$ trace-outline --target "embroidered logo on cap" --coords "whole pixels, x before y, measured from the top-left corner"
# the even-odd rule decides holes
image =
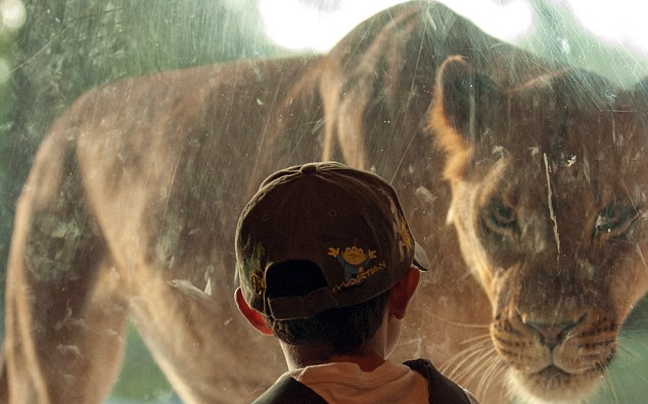
[[[266,287],[263,271],[261,267],[261,259],[265,254],[265,249],[262,243],[257,243],[254,247],[253,251],[250,257],[245,258],[243,261],[243,268],[244,272],[249,278],[249,283],[252,287],[255,294],[260,295],[265,291]]]
[[[328,254],[336,259],[344,271],[345,281],[333,287],[333,292],[337,292],[341,289],[360,284],[377,272],[387,267],[384,261],[377,263],[374,262],[377,257],[375,250],[365,250],[355,245],[342,250],[338,247],[329,247]]]
[[[400,214],[395,204],[390,200],[390,206],[394,219],[394,231],[397,237],[400,256],[401,260],[404,259],[407,253],[412,250],[414,242],[408,229],[409,229],[406,219]]]

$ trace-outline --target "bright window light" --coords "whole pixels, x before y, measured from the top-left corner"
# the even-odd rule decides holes
[[[480,1],[468,0],[443,0],[440,1],[459,14],[464,16],[469,19],[487,33],[502,40],[512,42],[529,32],[533,23],[533,17],[532,10],[527,1],[521,0],[515,0],[502,4],[499,2],[484,0]]]
[[[313,6],[304,1],[298,0],[259,0],[259,8],[263,21],[265,34],[278,45],[294,50],[311,49],[318,51],[327,51],[356,25],[360,22],[381,10],[396,4],[398,0],[348,1],[321,1],[322,7]]]
[[[25,5],[19,0],[0,0],[0,26],[3,26],[8,29],[14,31],[19,29],[24,24],[26,17]]]
[[[613,45],[621,45],[648,53],[648,25],[646,21],[648,10],[648,2],[633,0],[617,0],[610,2],[583,0],[570,0],[569,2],[575,16],[582,25],[602,40]]]
[[[328,50],[361,21],[380,11],[403,1],[389,0],[360,1],[356,0],[320,1],[320,8],[311,4],[316,3],[300,0],[260,0],[259,7],[266,35],[278,45],[294,50],[309,49],[323,52]],[[532,15],[530,7],[526,2],[518,0],[500,4],[486,0],[445,0],[444,3],[457,12],[472,20],[486,32],[501,39],[511,41],[529,31],[532,23]]]

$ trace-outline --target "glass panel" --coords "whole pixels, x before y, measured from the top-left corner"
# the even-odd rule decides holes
[[[233,237],[237,216],[263,177],[280,166],[330,158],[379,173],[397,188],[417,238],[432,261],[432,270],[425,274],[393,359],[428,356],[442,371],[474,392],[482,403],[525,402],[643,403],[648,393],[648,268],[644,258],[646,246],[646,88],[648,43],[643,5],[630,0],[599,4],[586,0],[444,1],[446,7],[426,2],[392,8],[398,1],[308,0],[112,0],[104,3],[75,0],[0,0],[0,262],[6,265],[3,332],[11,394],[33,403],[52,393],[53,402],[170,403],[197,401],[248,402],[269,386],[286,368],[276,341],[255,334],[235,309]],[[456,53],[465,57],[444,64],[440,63]]]

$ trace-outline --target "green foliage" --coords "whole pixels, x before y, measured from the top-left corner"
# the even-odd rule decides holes
[[[568,66],[584,68],[598,73],[620,86],[632,86],[642,77],[648,75],[648,55],[642,54],[636,50],[629,49],[619,44],[615,46],[605,43],[581,26],[576,17],[566,3],[555,2],[551,4],[544,0],[529,0],[534,10],[534,25],[531,33],[519,41],[517,45],[529,50],[543,57],[559,61]]]
[[[116,399],[136,400],[144,402],[150,402],[163,403],[170,402],[174,396],[173,391],[162,372],[158,368],[147,348],[133,327],[130,327],[124,365],[119,378],[111,396]]]

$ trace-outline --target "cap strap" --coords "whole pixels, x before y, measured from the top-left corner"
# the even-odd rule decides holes
[[[268,300],[268,305],[270,314],[273,318],[281,320],[298,319],[310,318],[323,311],[332,308],[337,307],[337,302],[332,295],[328,287],[321,287],[310,292],[306,295],[302,296],[293,296],[270,298]]]

